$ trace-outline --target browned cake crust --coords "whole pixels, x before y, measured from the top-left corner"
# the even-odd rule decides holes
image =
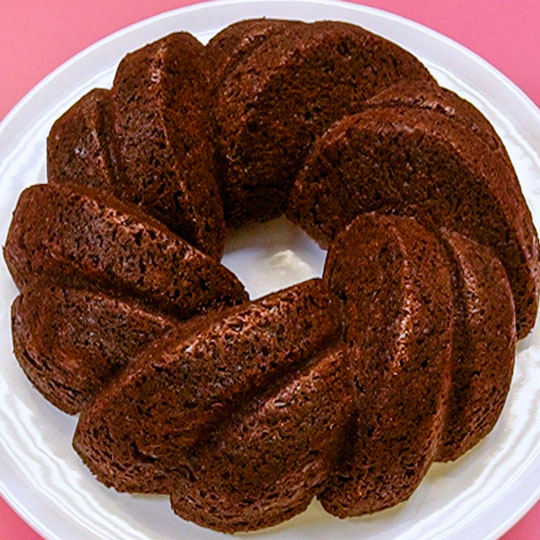
[[[208,62],[211,75],[210,80],[214,92],[219,92],[222,83],[235,67],[265,41],[271,37],[280,33],[290,25],[303,24],[296,21],[292,21],[262,18],[243,20],[228,26],[212,38],[205,47],[205,55]]]
[[[476,107],[450,90],[439,86],[434,81],[402,80],[382,91],[365,103],[365,108],[396,107],[409,107],[413,109],[425,109],[442,115],[450,121],[459,123],[469,131],[471,135],[475,135],[492,149],[499,152],[513,169],[510,159],[500,138],[490,123]]]
[[[202,318],[200,325],[171,337],[163,343],[151,346],[87,407],[83,409],[74,439],[74,447],[100,481],[121,491],[152,492],[169,492],[175,475],[185,470],[185,451],[210,435],[212,426],[227,417],[278,378],[293,370],[337,339],[340,334],[339,319],[333,299],[322,280],[311,280],[246,305],[234,308],[220,316]]]
[[[114,129],[118,142],[122,177],[127,184],[123,187],[129,194],[129,200],[138,203],[146,210],[196,247],[216,258],[222,255],[225,233],[222,206],[213,167],[213,153],[210,140],[207,112],[210,104],[208,67],[204,59],[203,46],[190,34],[182,32],[173,34],[127,55],[119,65],[113,85],[114,117]]]
[[[113,291],[119,296],[132,297],[183,319],[216,308],[238,304],[248,298],[242,286],[232,273],[138,210],[135,206],[126,204],[83,186],[63,184],[43,184],[29,187],[20,196],[7,237],[4,255],[17,286],[23,290],[36,279],[75,284]]]
[[[435,458],[441,436],[446,401],[450,385],[452,342],[454,334],[454,303],[448,261],[435,236],[410,218],[401,218],[372,214],[359,217],[339,235],[330,250],[325,268],[325,277],[332,291],[345,301],[346,340],[351,348],[351,367],[354,384],[357,419],[355,431],[351,433],[343,460],[338,464],[327,488],[320,496],[324,508],[332,514],[342,517],[374,512],[397,504],[410,496]]]
[[[343,443],[343,436],[352,409],[347,358],[335,349],[323,353],[300,371],[275,385],[264,397],[252,402],[211,435],[210,441],[190,453],[188,468],[175,485],[171,500],[173,509],[180,517],[225,532],[257,529],[277,524],[305,510],[314,496],[319,492],[335,463],[336,457]]]
[[[76,414],[87,401],[154,340],[175,326],[174,320],[159,314],[150,312],[132,302],[120,300],[102,293],[79,289],[41,285],[27,290],[16,299],[12,307],[12,330],[15,354],[21,366],[32,383],[53,404],[69,414]]]
[[[294,24],[266,39],[231,70],[221,86],[214,112],[217,134],[217,160],[226,220],[231,227],[254,220],[262,221],[275,217],[285,210],[289,190],[310,145],[316,136],[344,114],[357,110],[363,101],[401,78],[431,78],[427,71],[417,59],[397,46],[358,27],[344,23],[327,21],[310,24]]]
[[[492,430],[505,401],[511,379],[516,338],[526,336],[536,317],[540,277],[538,240],[511,161],[493,127],[473,105],[437,85],[425,67],[409,52],[361,28],[345,23],[251,19],[227,27],[204,47],[188,33],[174,33],[127,55],[119,65],[112,90],[93,89],[55,122],[47,141],[48,184],[30,187],[19,196],[3,254],[21,294],[11,307],[15,354],[29,379],[49,401],[68,413],[81,412],[72,446],[99,481],[120,491],[169,494],[173,510],[181,517],[223,532],[249,531],[277,524],[300,513],[316,495],[327,511],[341,518],[375,512],[408,499],[433,462],[456,459]],[[331,245],[322,279],[312,279],[252,302],[236,277],[218,262],[223,250],[225,228],[278,217],[283,211],[323,246]]]
[[[443,115],[426,110],[395,106],[370,109],[360,114],[346,117],[334,125],[315,145],[293,189],[288,215],[324,246],[357,215],[369,211],[412,215],[431,229],[443,227],[459,232],[483,245],[492,247],[504,266],[509,278],[515,301],[518,336],[523,337],[530,331],[536,318],[539,280],[538,241],[530,213],[513,172],[499,152],[493,151],[460,123],[448,121]]]
[[[516,339],[513,300],[507,277],[503,267],[492,251],[454,232],[441,231],[440,235],[452,265],[454,294],[456,301],[456,323],[452,367],[452,384],[441,444],[436,459],[440,461],[449,461],[457,458],[476,444],[493,428],[505,402],[513,371]]]
[[[109,90],[97,88],[91,91],[84,96],[59,118],[54,124],[47,139],[47,177],[49,182],[74,182],[96,188],[117,196],[123,191],[119,188],[122,183],[117,181],[117,173],[115,166],[114,140],[111,134],[109,122],[111,107]]]
[[[172,34],[125,56],[118,68],[112,91],[94,90],[82,98],[55,123],[48,139],[48,178],[50,182],[75,182],[99,189],[122,200],[136,204],[196,247],[215,258],[220,258],[224,245],[223,209],[215,176],[212,142],[208,122],[208,110],[210,106],[209,76],[202,45],[190,34],[181,32]]]

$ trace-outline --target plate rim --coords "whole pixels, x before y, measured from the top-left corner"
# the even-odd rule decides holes
[[[348,10],[358,13],[370,14],[396,22],[443,44],[482,68],[491,76],[524,107],[530,116],[527,126],[519,126],[525,129],[534,128],[540,141],[540,109],[525,92],[505,75],[478,54],[445,35],[424,25],[397,14],[379,8],[338,0],[265,0],[258,2],[251,2],[247,0],[213,0],[200,2],[160,13],[128,25],[100,39],[68,59],[44,77],[24,95],[4,117],[0,122],[0,137],[17,118],[48,86],[82,60],[114,41],[120,39],[130,33],[140,31],[143,27],[152,25],[162,19],[188,13],[194,13],[226,7],[252,6],[256,5],[263,10],[265,5],[294,4],[301,6],[316,5],[334,7],[338,10]],[[499,524],[490,527],[481,538],[488,540],[494,540],[507,531],[525,515],[540,498],[540,481],[535,489],[523,489],[523,482],[510,486],[506,494],[506,500],[516,491],[524,500],[503,519],[494,519]],[[0,494],[13,510],[37,532],[47,539],[56,540],[62,538],[26,507],[22,501],[22,497],[18,497],[5,481],[6,461],[0,467]],[[527,468],[529,475],[540,479],[540,459]],[[480,516],[484,517],[493,514],[501,503],[501,498]],[[459,533],[464,534],[482,521],[478,519],[468,523]],[[340,14],[336,12],[336,19],[340,19]],[[11,471],[15,477],[17,471]]]

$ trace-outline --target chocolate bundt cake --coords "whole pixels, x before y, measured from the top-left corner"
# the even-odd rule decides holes
[[[515,325],[512,295],[502,266],[490,251],[454,233],[441,232],[439,239],[411,218],[368,214],[357,218],[337,237],[328,254],[324,276],[333,292],[344,301],[345,340],[350,350],[354,400],[357,413],[355,426],[345,444],[343,457],[319,498],[327,511],[340,517],[371,513],[397,504],[410,496],[434,460],[456,459],[489,431],[500,413],[499,395],[506,396],[513,369]]]
[[[234,64],[215,92],[214,120],[218,136],[216,142],[219,179],[227,223],[233,226],[256,220],[264,221],[284,213],[288,200],[288,194],[308,148],[315,138],[334,122],[348,112],[354,111],[366,100],[385,87],[403,78],[431,80],[431,76],[418,60],[395,45],[358,27],[345,23],[324,21],[311,24],[298,23],[281,25],[281,31],[267,32],[265,38],[252,45],[248,54]],[[229,34],[235,31],[234,26],[224,31]],[[209,46],[212,53],[212,41]]]
[[[146,351],[88,406],[82,411],[73,444],[86,463],[102,482],[122,491],[153,492],[169,492],[175,470],[185,467],[183,453],[207,436],[209,429],[229,416],[244,402],[316,354],[339,337],[339,317],[333,299],[322,280],[312,280],[223,313],[219,316],[204,318],[188,332],[182,328]]]
[[[516,340],[530,332],[536,317],[540,276],[537,234],[506,148],[487,119],[472,105],[438,84],[414,56],[379,36],[347,23],[261,19],[241,21],[224,29],[204,46],[186,32],[174,33],[127,55],[120,63],[111,89],[92,89],[54,123],[47,141],[48,184],[31,186],[19,196],[3,254],[20,293],[11,307],[15,356],[31,382],[52,403],[69,414],[81,413],[72,445],[100,482],[119,491],[169,494],[176,515],[223,532],[248,531],[277,524],[298,514],[317,496],[329,513],[343,518],[377,511],[408,499],[434,461],[456,460],[488,434],[501,414],[512,375]],[[240,281],[220,263],[226,229],[285,214],[329,251],[323,276],[250,301]]]
[[[162,222],[173,231],[207,254],[219,259],[223,250],[225,233],[222,207],[215,177],[209,124],[206,113],[210,100],[208,68],[201,44],[191,35],[183,32],[173,34],[128,55],[119,64],[112,91],[97,89],[86,95],[55,123],[48,139],[48,182],[75,182],[107,191],[111,195],[139,205],[141,209]]]
[[[163,336],[179,322],[171,317],[146,309],[130,299],[120,299],[100,292],[53,285],[43,286],[37,285],[24,291],[14,302],[12,308],[12,330],[15,355],[27,376],[49,401],[62,410],[71,414],[79,412],[86,402],[110,380],[142,350],[158,338]]]
[[[536,318],[539,280],[538,241],[529,210],[523,197],[516,176],[505,155],[497,149],[493,150],[461,122],[449,121],[446,116],[422,107],[371,107],[362,113],[345,117],[332,126],[315,144],[295,185],[287,214],[324,246],[357,215],[372,211],[412,216],[431,229],[446,227],[493,249],[505,267],[513,291],[519,336],[524,337],[531,329]]]

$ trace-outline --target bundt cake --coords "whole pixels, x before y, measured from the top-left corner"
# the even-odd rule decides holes
[[[49,182],[75,182],[107,191],[111,195],[140,206],[142,210],[159,220],[180,236],[204,252],[219,259],[223,250],[225,233],[222,206],[214,172],[209,122],[206,113],[209,106],[209,74],[202,45],[189,33],[175,33],[126,56],[119,65],[111,91],[96,89],[85,96],[55,123],[48,138],[47,174]]]
[[[218,175],[225,211],[225,219],[231,227],[255,220],[266,220],[284,213],[288,200],[288,193],[297,173],[301,168],[306,151],[317,136],[345,113],[356,110],[365,99],[371,97],[383,88],[403,78],[432,80],[430,74],[417,59],[395,45],[358,27],[346,23],[325,21],[311,24],[297,23],[282,24],[272,31],[268,31],[250,47],[249,53],[231,63],[231,68],[215,90],[214,121],[217,134],[216,143]],[[231,47],[236,29],[234,24],[217,36],[216,48],[225,49],[223,41]],[[211,56],[214,48],[212,40],[207,48]]]
[[[97,392],[143,349],[178,324],[173,318],[144,308],[132,300],[116,298],[101,292],[54,285],[38,285],[28,289],[15,300],[12,307],[12,331],[15,354],[27,376],[49,401],[62,410],[71,414],[77,413],[93,394]]]
[[[534,325],[538,303],[538,241],[532,220],[514,171],[505,152],[484,142],[494,139],[490,129],[486,136],[477,135],[483,130],[472,130],[467,125],[476,124],[475,115],[461,121],[449,120],[447,114],[438,113],[438,107],[412,106],[399,104],[391,107],[370,105],[364,112],[344,117],[333,125],[314,145],[297,179],[287,214],[320,243],[327,246],[339,231],[358,214],[373,211],[413,216],[429,228],[447,227],[493,249],[505,267],[513,291],[519,337],[524,337]],[[448,108],[456,110],[455,116],[465,117],[466,110],[461,113],[449,103]],[[442,104],[447,96],[441,92],[439,96]],[[454,103],[458,96],[448,94]]]
[[[474,106],[439,85],[414,56],[388,41],[352,24],[261,19],[241,21],[226,28],[204,46],[186,32],[174,33],[127,55],[120,63],[111,89],[93,89],[54,123],[47,141],[47,184],[31,186],[20,195],[3,252],[20,294],[11,308],[14,352],[27,377],[50,402],[71,415],[81,412],[72,445],[98,480],[119,491],[169,494],[173,510],[181,517],[224,532],[248,531],[277,524],[301,512],[316,496],[328,512],[342,518],[379,511],[409,498],[433,462],[458,459],[493,429],[505,401],[513,371],[515,343],[532,329],[536,316],[540,276],[537,234],[509,156],[492,126]],[[252,301],[237,278],[220,263],[226,230],[284,214],[329,251],[322,279],[312,279]]]
[[[340,517],[359,515],[384,509],[408,499],[433,461],[455,459],[471,447],[493,427],[504,401],[512,375],[515,341],[515,322],[512,296],[504,269],[491,251],[457,234],[441,231],[438,238],[411,218],[368,214],[357,218],[336,238],[329,251],[324,276],[332,291],[344,302],[345,342],[352,351],[350,360],[357,420],[344,446],[344,456],[319,498],[327,511]]]

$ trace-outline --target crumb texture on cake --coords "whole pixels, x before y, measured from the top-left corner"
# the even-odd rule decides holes
[[[524,337],[533,327],[538,306],[539,271],[538,260],[538,241],[529,210],[520,189],[516,174],[503,153],[492,149],[461,122],[448,121],[445,116],[429,109],[398,105],[393,107],[371,107],[361,113],[345,117],[332,126],[315,144],[295,185],[288,211],[289,217],[323,245],[329,245],[338,233],[358,214],[374,211],[392,214],[412,216],[431,229],[445,227],[493,249],[505,268],[513,291],[519,337]]]
[[[127,55],[119,64],[111,91],[96,89],[84,96],[55,123],[48,138],[47,172],[49,182],[75,182],[102,190],[119,199],[139,205],[142,210],[161,221],[173,231],[209,255],[219,259],[223,251],[225,233],[222,207],[215,174],[209,123],[206,112],[210,104],[209,71],[202,45],[189,33],[179,32],[170,35]]]
[[[347,441],[346,457],[341,461],[320,498],[326,510],[341,517],[372,512],[392,506],[408,498],[427,471],[436,454],[441,436],[449,389],[452,346],[455,335],[455,312],[449,267],[437,238],[412,219],[372,215],[358,217],[340,236],[330,250],[325,268],[325,276],[333,292],[343,299],[346,325],[346,341],[351,349],[355,404],[357,409],[356,424]]]
[[[311,24],[291,23],[281,27],[280,31],[269,32],[250,47],[250,53],[234,63],[216,90],[214,121],[218,137],[216,143],[217,163],[226,219],[229,225],[235,226],[252,221],[264,221],[284,213],[289,197],[289,192],[307,151],[318,135],[345,114],[353,112],[368,98],[387,86],[404,78],[431,80],[431,76],[421,63],[409,53],[384,39],[356,26],[339,22],[325,21]]]
[[[140,351],[173,328],[178,322],[171,318],[148,310],[132,301],[116,298],[100,292],[52,285],[42,285],[27,289],[14,302],[12,308],[12,329],[15,355],[30,380],[54,405],[71,414],[79,412],[86,402],[110,380],[114,378]]]
[[[176,32],[127,54],[119,64],[111,89],[90,90],[53,124],[47,140],[47,183],[29,187],[20,194],[6,239],[4,257],[20,293],[12,305],[11,320],[15,357],[32,384],[48,401],[69,414],[80,414],[72,446],[99,481],[122,492],[167,494],[177,516],[226,533],[249,531],[278,524],[299,514],[317,497],[328,512],[342,518],[380,511],[410,498],[433,462],[455,460],[483,439],[495,426],[509,391],[517,339],[527,336],[536,319],[540,278],[537,234],[508,153],[490,122],[470,103],[439,85],[418,59],[395,44],[360,27],[337,21],[306,22],[255,18],[234,23],[215,35],[205,47],[187,32]],[[284,215],[329,251],[322,279],[311,279],[252,301],[238,278],[220,263],[227,230]]]
[[[169,468],[174,471],[184,462],[186,451],[202,442],[211,428],[222,422],[246,401],[305,362],[339,337],[340,325],[335,302],[322,280],[311,280],[231,310],[213,318],[205,318],[191,331],[182,328],[148,349],[87,407],[82,412],[74,441],[75,447],[90,468],[102,481],[122,491],[146,492],[153,483],[148,481],[147,474],[156,475]],[[167,489],[173,478],[167,474],[163,488]]]

